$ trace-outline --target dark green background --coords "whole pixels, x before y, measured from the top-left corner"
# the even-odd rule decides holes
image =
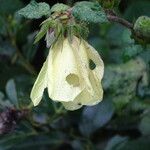
[[[92,24],[89,25],[90,32],[88,40],[91,44],[100,54],[105,64],[105,73],[103,81],[104,93],[104,100],[96,106],[88,107],[84,107],[79,110],[71,112],[63,109],[58,113],[55,108],[61,108],[60,104],[55,103],[48,98],[46,90],[41,104],[34,108],[28,107],[31,101],[29,97],[32,86],[42,65],[46,58],[48,51],[43,38],[36,46],[33,43],[35,35],[39,29],[39,25],[45,18],[37,20],[26,20],[15,13],[30,2],[23,0],[0,0],[0,107],[1,115],[6,113],[9,109],[13,107],[20,110],[27,108],[30,110],[29,115],[25,118],[21,118],[20,121],[10,116],[11,121],[5,121],[0,117],[0,150],[21,150],[25,149],[32,150],[116,150],[150,150],[150,50],[149,45],[142,46],[135,42],[131,37],[131,33],[127,28],[115,23],[110,23],[98,25]],[[122,0],[117,8],[114,8],[118,15],[134,23],[139,16],[144,15],[150,16],[150,0]],[[76,1],[57,1],[45,0],[51,6],[58,2],[68,3],[71,5]],[[30,63],[36,72],[32,69],[27,69]],[[5,127],[6,133],[1,135],[1,132],[5,129],[1,127]],[[21,52],[21,57],[18,52]],[[7,118],[8,113],[5,117]]]

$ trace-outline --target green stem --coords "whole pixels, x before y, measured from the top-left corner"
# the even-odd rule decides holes
[[[12,40],[12,45],[15,47],[17,56],[19,57],[22,62],[22,66],[31,74],[36,75],[36,72],[32,65],[25,59],[21,52],[18,48],[15,40],[13,38]]]
[[[20,50],[17,45],[16,39],[12,32],[13,31],[11,31],[9,26],[6,26],[8,35],[10,39],[12,44],[16,50],[16,58],[18,56],[22,62],[22,66],[31,74],[36,75],[37,74],[34,68],[29,62],[22,54]]]
[[[30,109],[34,106],[32,101],[27,107],[29,109]]]

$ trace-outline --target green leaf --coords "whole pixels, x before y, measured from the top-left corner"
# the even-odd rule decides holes
[[[130,2],[130,4],[127,8],[125,12],[125,15],[124,15],[126,19],[130,20],[128,21],[132,21],[134,20],[140,16],[143,15],[150,16],[150,10],[149,12],[150,4],[149,0],[144,0],[140,1],[142,0],[137,0],[136,2],[134,1]]]
[[[49,15],[50,13],[50,7],[47,3],[43,2],[42,3],[38,3],[34,1],[31,1],[30,4],[29,4],[25,7],[18,11],[18,14],[24,16],[25,18],[34,19],[38,19],[42,17],[43,16]]]
[[[111,138],[106,147],[105,150],[113,150],[120,145],[120,144],[125,142],[129,140],[128,139],[127,137],[123,137],[116,135],[118,136],[113,136],[115,137]]]
[[[0,78],[3,80],[0,80],[0,88],[1,88],[5,89],[6,83],[10,78],[15,78],[15,76],[19,76],[23,74],[23,73],[27,73],[26,72],[23,67],[22,67],[18,65],[12,65],[8,63],[4,63],[3,61],[3,64],[1,60],[0,62],[0,68],[2,68],[4,69],[1,69],[0,76]]]
[[[135,112],[137,112],[141,111],[141,112],[145,110],[150,108],[150,104],[146,101],[139,99],[141,100],[134,99],[136,100],[133,100],[130,104],[131,109]]]
[[[0,110],[2,108],[3,109],[4,108],[13,107],[12,103],[7,99],[5,99],[5,95],[0,91]]]
[[[14,47],[12,45],[9,40],[4,40],[0,39],[0,55],[10,57],[12,57],[15,51]],[[6,50],[7,50],[7,51],[6,52]]]
[[[14,11],[16,11],[22,7],[22,2],[19,0],[0,0],[0,14],[7,15],[14,15],[12,14],[16,12]]]
[[[117,137],[112,138],[110,142],[108,144],[105,150],[149,150],[150,144],[150,137],[148,136],[143,137],[133,140],[129,140],[129,139],[124,137],[120,137],[116,136]]]
[[[103,8],[108,9],[112,9],[114,6],[116,0],[98,0],[98,1],[102,6]]]
[[[72,12],[74,17],[78,20],[84,21],[90,23],[101,23],[108,22],[107,17],[104,11],[100,5],[98,3],[90,2],[82,1],[84,2],[78,2],[73,8]]]
[[[121,111],[123,107],[127,105],[136,95],[137,89],[137,84],[141,83],[146,84],[148,83],[147,77],[146,66],[145,62],[142,59],[138,58],[137,59],[128,61],[127,63],[118,65],[111,65],[107,67],[105,67],[105,73],[103,81],[103,86],[106,91],[110,91],[108,92],[112,94],[111,95],[112,99],[115,104],[116,108],[120,110]],[[142,79],[146,79],[146,81],[143,80],[139,81],[140,77]]]
[[[150,146],[150,136],[144,136],[146,137],[142,137],[134,140],[129,140],[131,141],[124,143],[126,144],[123,144],[118,147],[117,147],[114,149],[112,150],[149,150]]]
[[[0,101],[4,99],[4,95],[0,90]]]
[[[132,78],[135,79],[135,80],[140,78],[140,76],[144,76],[146,72],[142,71],[142,70],[146,69],[146,65],[142,59],[138,58],[134,60],[132,60],[124,64],[123,63],[119,65],[111,65],[107,67],[106,66],[106,70],[104,80],[103,84],[104,88],[109,89],[114,87],[112,86],[116,86],[114,88],[118,87],[117,86],[121,87],[121,85],[119,84],[123,84],[123,81],[125,78],[126,82],[125,84],[127,85],[127,80],[129,79],[131,80]],[[106,77],[108,80],[105,79]],[[130,81],[129,83],[131,83]],[[121,88],[120,90],[122,90]],[[132,82],[133,84],[133,81]]]
[[[51,8],[51,12],[60,12],[68,10],[70,7],[69,6],[62,3],[58,3],[52,6],[54,7]]]
[[[114,108],[113,104],[111,100],[103,100],[102,102],[95,106],[90,107],[86,107],[84,108],[82,116],[80,125],[79,126],[80,130],[82,134],[88,136],[99,128],[104,126],[111,118],[114,112]]]
[[[146,115],[145,115],[142,119],[140,123],[139,128],[142,134],[145,135],[150,135],[150,114]],[[149,114],[149,111],[148,112]]]
[[[11,100],[12,104],[13,104],[18,107],[18,101],[16,87],[15,83],[13,79],[11,79],[7,82],[6,87],[6,92],[9,99]]]
[[[73,149],[74,150],[83,150],[84,149],[83,145],[80,140],[75,140],[73,141],[72,141],[71,145]]]
[[[127,61],[132,58],[136,56],[142,52],[143,50],[142,46],[140,45],[131,44],[123,48],[123,52],[122,56],[124,61]]]
[[[64,142],[63,141],[64,137],[63,138],[61,134],[55,132],[55,134],[53,133],[49,134],[43,133],[36,134],[31,132],[21,133],[15,134],[11,134],[4,136],[1,138],[0,139],[0,150],[23,150],[30,149],[35,150],[33,149],[46,148],[48,146],[52,147],[51,148],[56,145],[59,145]]]

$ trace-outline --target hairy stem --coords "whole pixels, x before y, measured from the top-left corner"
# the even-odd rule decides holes
[[[133,30],[133,24],[124,19],[119,17],[111,10],[106,10],[107,17],[110,22],[116,22],[130,29],[131,30]]]

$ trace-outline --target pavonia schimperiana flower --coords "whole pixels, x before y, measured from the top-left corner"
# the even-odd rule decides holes
[[[61,102],[64,107],[69,110],[75,110],[81,108],[84,104],[89,106],[94,105],[98,103],[102,100],[103,96],[103,91],[101,83],[104,71],[104,64],[101,58],[96,50],[83,39],[80,39],[74,36],[71,42],[68,37],[61,40],[57,40],[51,47],[47,58],[36,80],[31,92],[31,98],[33,102],[34,106],[37,106],[41,100],[43,95],[44,89],[48,89],[49,96],[52,100],[57,102]],[[91,60],[95,64],[95,68],[91,69],[89,64]]]

